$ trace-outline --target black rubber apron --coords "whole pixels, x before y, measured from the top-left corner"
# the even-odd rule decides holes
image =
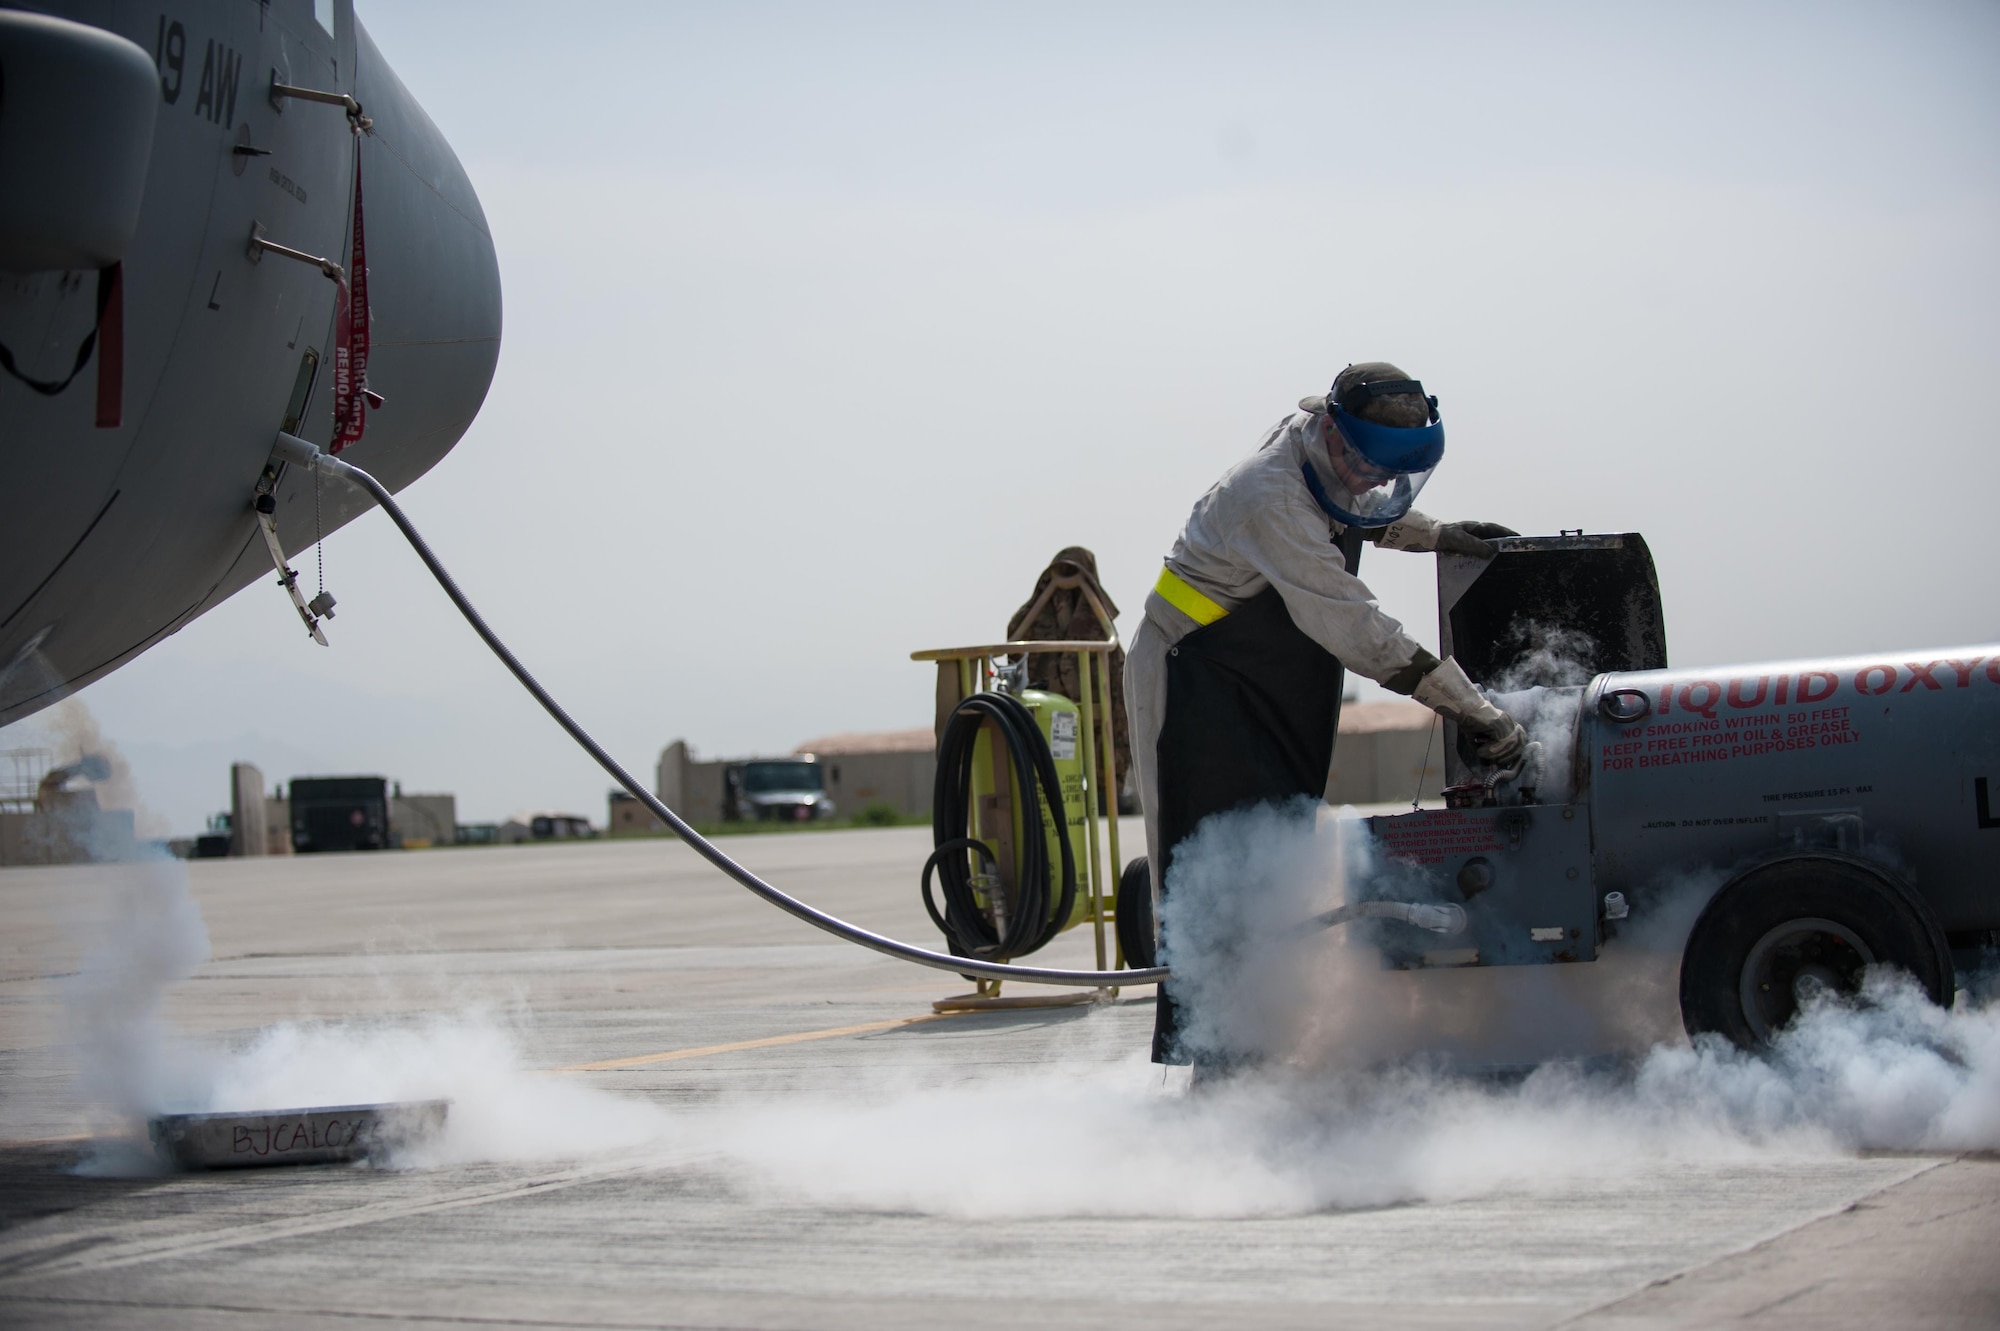
[[[1195,630],[1168,649],[1166,707],[1157,748],[1158,826],[1163,855],[1161,878],[1163,896],[1177,846],[1208,816],[1263,803],[1280,804],[1302,795],[1322,799],[1330,768],[1344,684],[1344,670],[1339,660],[1295,625],[1278,591],[1272,587],[1219,620]],[[1181,1011],[1170,980],[1158,987],[1152,1059],[1163,1064],[1191,1061],[1177,1046]],[[1358,567],[1362,531],[1349,527],[1338,542],[1351,572]]]

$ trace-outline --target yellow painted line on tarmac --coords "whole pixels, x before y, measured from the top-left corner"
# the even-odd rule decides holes
[[[834,1028],[793,1033],[716,1045],[680,1049],[630,1057],[597,1061],[556,1069],[561,1072],[608,1071],[756,1049],[769,1048],[882,1031],[945,1019],[962,1014],[949,1012],[925,1014]]]
[[[10,1140],[0,1140],[0,1147],[17,1148],[33,1148],[63,1146],[90,1142],[99,1139],[97,1134],[83,1133],[48,1137]]]

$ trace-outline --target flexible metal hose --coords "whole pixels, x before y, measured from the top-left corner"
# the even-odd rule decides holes
[[[394,523],[472,629],[561,728],[623,788],[719,870],[772,905],[831,934],[883,954],[944,971],[984,978],[1092,988],[1156,983],[1169,978],[1167,967],[1119,971],[1080,971],[1002,964],[930,951],[857,927],[799,901],[727,856],[630,775],[551,696],[485,622],[396,503],[389,491],[367,472],[291,436],[280,435],[277,454],[286,460],[319,467],[353,482],[369,493]]]
[[[1454,934],[1464,931],[1468,917],[1463,908],[1454,904],[1438,904],[1369,900],[1346,905],[1318,914],[1301,923],[1294,931],[1298,936],[1308,936],[1319,931],[1361,919],[1383,919],[1401,922],[1441,934]]]

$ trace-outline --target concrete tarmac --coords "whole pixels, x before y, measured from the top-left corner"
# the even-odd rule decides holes
[[[277,1022],[377,1022],[482,1009],[513,1036],[525,1068],[461,1092],[471,1117],[481,1096],[606,1093],[551,1105],[529,1150],[516,1138],[478,1159],[398,1169],[339,1166],[132,1177],[86,1177],[78,1162],[101,1158],[107,1121],[70,1013],[85,940],[128,918],[152,868],[0,870],[0,1326],[510,1326],[767,1328],[1096,1326],[1947,1327],[2000,1325],[2000,1161],[1983,1155],[1817,1153],[1765,1159],[1740,1151],[1527,1187],[1505,1182],[1443,1198],[1229,1216],[1142,1205],[940,1206],[957,1183],[951,1155],[936,1155],[933,1095],[1002,1094],[1058,1067],[1081,1087],[1058,1110],[1089,1114],[1094,1076],[1158,1077],[1133,1065],[1151,1026],[1149,990],[1097,1006],[930,1018],[930,1000],[966,989],[964,982],[842,945],[754,900],[672,841],[639,841],[191,863],[184,870],[208,930],[211,957],[165,998],[161,1024],[203,1045],[242,1045]],[[920,943],[937,937],[915,893],[927,828],[732,837],[728,849],[787,890],[862,925]],[[911,1178],[831,1184],[797,1175],[852,1165],[840,1143],[845,1099],[857,1086],[909,1087],[916,1109],[868,1121],[910,1134]],[[733,1165],[729,1123],[778,1133],[762,1174]],[[1040,955],[1056,964],[1091,964],[1082,929]],[[1107,1165],[1102,1190],[1156,1186]],[[666,1130],[623,1137],[635,1115],[660,1115]],[[976,1125],[957,1149],[971,1162],[984,1147]]]

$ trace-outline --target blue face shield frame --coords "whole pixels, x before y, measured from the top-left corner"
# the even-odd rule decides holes
[[[1338,404],[1329,404],[1329,414],[1341,437],[1369,466],[1385,474],[1428,472],[1437,466],[1444,453],[1445,438],[1441,419],[1433,403],[1430,423],[1416,428],[1386,426],[1355,416]]]

